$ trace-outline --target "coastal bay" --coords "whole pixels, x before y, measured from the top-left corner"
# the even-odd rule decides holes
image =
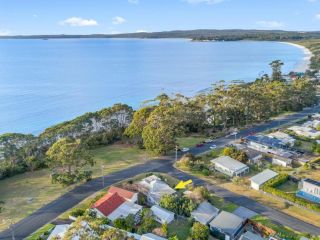
[[[271,73],[268,65],[272,60],[280,59],[285,63],[283,71],[288,72],[292,70],[302,71],[307,67],[310,56],[306,50],[292,45],[275,42],[260,42],[250,41],[228,42],[191,42],[187,40],[175,39],[148,40],[134,39],[61,39],[48,41],[40,40],[1,40],[0,45],[0,112],[0,133],[15,132],[38,134],[46,128],[50,126],[75,117],[89,111],[95,111],[118,102],[126,103],[136,108],[144,101],[153,98],[162,92],[170,94],[179,93],[191,96],[220,80],[236,80],[251,81],[263,73]]]

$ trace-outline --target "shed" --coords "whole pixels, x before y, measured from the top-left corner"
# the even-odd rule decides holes
[[[150,208],[150,209],[156,221],[157,221],[162,224],[167,223],[169,223],[173,221],[175,216],[174,213],[157,205],[155,205]]]
[[[269,169],[267,169],[263,171],[256,175],[251,178],[250,177],[251,183],[251,187],[256,190],[259,190],[261,186],[262,185],[266,182],[278,175],[279,174]]]
[[[232,158],[228,156],[221,156],[217,158],[210,161],[215,165],[215,169],[220,172],[225,174],[231,177],[236,176],[240,176],[245,174],[249,172],[249,167],[245,164]]]
[[[219,214],[219,209],[211,205],[209,202],[205,201],[199,205],[197,209],[192,212],[191,211],[191,216],[197,221],[204,225],[206,225],[214,218]]]

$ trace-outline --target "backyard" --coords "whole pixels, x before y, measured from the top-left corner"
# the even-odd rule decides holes
[[[50,171],[47,169],[42,169],[37,171],[24,173],[7,179],[1,180],[0,189],[1,194],[0,199],[4,204],[0,205],[4,208],[0,211],[0,230],[7,228],[11,222],[16,222],[29,215],[36,210],[72,189],[75,186],[64,187],[58,184],[51,184],[50,177]],[[148,156],[145,151],[126,145],[115,144],[113,145],[98,148],[92,151],[96,164],[93,168],[93,177],[102,176],[102,170],[104,175],[124,168],[144,162],[148,160]]]

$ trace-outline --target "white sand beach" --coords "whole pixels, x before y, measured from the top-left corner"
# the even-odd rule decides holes
[[[311,62],[311,58],[313,55],[311,51],[307,48],[301,45],[293,43],[287,42],[280,42],[282,43],[291,45],[301,49],[304,51],[304,55],[305,55],[303,58],[292,70],[298,72],[305,72],[309,67]]]

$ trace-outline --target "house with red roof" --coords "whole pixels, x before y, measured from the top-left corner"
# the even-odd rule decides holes
[[[112,221],[119,218],[126,218],[130,214],[134,215],[135,219],[139,220],[140,216],[140,211],[142,210],[142,206],[134,203],[137,201],[137,194],[120,188],[115,187],[111,187],[106,195],[101,198],[93,205],[91,209],[97,214],[97,217],[105,217]]]
[[[136,203],[138,199],[138,193],[132,192],[118,187],[112,186],[111,186],[108,191],[108,193],[116,193],[120,196],[124,198],[126,201],[130,201],[131,202]]]

